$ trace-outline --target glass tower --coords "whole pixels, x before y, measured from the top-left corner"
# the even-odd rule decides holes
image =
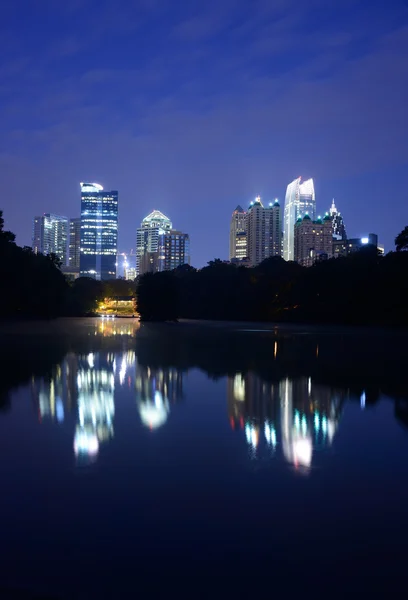
[[[136,271],[138,276],[146,272],[157,270],[156,262],[158,257],[159,243],[159,235],[172,229],[172,224],[169,218],[161,212],[157,210],[153,210],[148,216],[142,220],[141,227],[137,229],[136,252]]]
[[[34,217],[32,248],[35,253],[40,253],[45,255],[54,254],[61,260],[62,266],[67,266],[68,248],[68,240],[69,222],[68,218],[63,216],[48,213],[41,216]]]
[[[116,277],[116,266],[118,223],[118,191],[103,191],[103,187],[96,183],[81,183],[81,213],[80,276],[92,277],[98,280],[112,279]]]
[[[288,185],[285,198],[284,219],[283,258],[288,261],[294,261],[294,228],[298,217],[302,217],[307,213],[313,221],[316,217],[316,207],[314,185],[312,178],[301,183],[301,176]]]

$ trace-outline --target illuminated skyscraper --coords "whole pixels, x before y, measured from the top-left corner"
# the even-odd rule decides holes
[[[162,231],[159,235],[158,262],[157,271],[165,271],[172,270],[182,265],[190,263],[190,248],[189,235],[173,229],[169,231]]]
[[[333,228],[333,238],[336,240],[346,240],[347,238],[346,231],[342,215],[337,209],[335,205],[334,198],[330,210],[330,216],[332,220]]]
[[[247,214],[239,204],[232,214],[230,226],[229,256],[229,260],[234,259],[243,259],[247,257],[247,231],[246,218]]]
[[[45,255],[54,254],[61,260],[62,266],[67,266],[68,248],[68,218],[63,216],[48,213],[41,216],[34,217],[32,248],[35,253],[41,253]]]
[[[159,234],[172,230],[172,225],[171,220],[158,210],[154,210],[142,220],[141,227],[137,229],[136,252],[136,269],[137,275],[141,275],[146,272],[153,272],[157,270],[158,248],[159,250]]]
[[[295,224],[298,218],[304,216],[307,212],[311,219],[315,221],[316,215],[316,206],[313,179],[306,180],[301,184],[301,176],[288,185],[285,198],[284,219],[283,256],[285,260],[290,261],[294,260],[294,230]]]
[[[81,226],[81,218],[72,218],[69,223],[70,227],[69,236],[69,267],[74,270],[79,271],[80,265],[80,248]]]
[[[81,183],[81,236],[80,259],[80,275],[91,277],[100,280],[116,278],[116,266],[118,223],[118,191],[104,192],[102,186],[96,183]]]
[[[246,219],[247,233],[247,253],[251,266],[255,266],[259,264],[264,260],[272,256],[281,256],[282,231],[281,222],[281,209],[277,200],[265,207],[258,196],[249,206]]]
[[[141,275],[147,272],[157,272],[171,270],[176,268],[181,265],[190,263],[190,247],[189,235],[180,231],[172,229],[172,224],[169,218],[159,211],[155,210],[142,220],[141,226],[137,231],[136,268],[137,274]]]

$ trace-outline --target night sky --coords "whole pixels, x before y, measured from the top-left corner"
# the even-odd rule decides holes
[[[283,203],[286,185],[298,176],[314,178],[318,214],[328,210],[333,196],[344,217],[349,237],[375,232],[388,251],[393,249],[393,238],[408,222],[407,166],[408,162],[408,2],[404,0],[70,0],[3,0],[0,21],[0,178],[6,226],[17,234],[17,243],[31,245],[33,215],[49,211],[75,218],[80,212],[80,181],[94,181],[119,192],[120,214],[119,249],[135,247],[136,227],[152,209],[159,209],[171,218],[174,227],[190,233],[193,266],[202,266],[213,257],[228,258],[229,216],[238,203],[245,207],[257,193],[268,202],[277,196]]]

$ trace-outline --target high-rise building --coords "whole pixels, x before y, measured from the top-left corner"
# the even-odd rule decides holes
[[[336,240],[346,240],[347,238],[346,231],[343,218],[341,214],[337,209],[335,205],[334,198],[331,207],[329,213],[332,220],[333,230],[333,238]]]
[[[247,254],[251,266],[255,266],[259,264],[264,260],[272,256],[281,256],[282,237],[281,216],[281,209],[277,200],[265,207],[262,202],[259,196],[249,205],[246,221],[247,229]]]
[[[141,275],[146,272],[153,272],[157,270],[156,264],[158,259],[159,239],[159,233],[172,230],[172,225],[171,220],[158,210],[154,210],[142,220],[141,227],[137,229],[136,250],[136,269],[137,275]]]
[[[307,212],[312,221],[316,218],[316,206],[313,179],[306,180],[301,184],[301,176],[288,185],[285,198],[284,219],[283,248],[283,258],[288,261],[295,260],[294,255],[294,232],[295,224],[298,218],[304,216]]]
[[[266,209],[266,241],[267,247],[266,249],[267,257],[276,256],[282,256],[282,211],[278,199],[275,199],[274,203],[270,202],[268,207]]]
[[[190,264],[190,256],[189,235],[176,230],[172,230],[168,231],[162,231],[159,235],[158,262],[157,271],[165,271],[172,270],[184,264]]]
[[[332,223],[331,216],[327,212],[323,220],[319,217],[316,221],[312,220],[307,213],[303,218],[299,217],[294,228],[294,257],[296,262],[303,266],[308,267],[321,260],[327,259],[333,257],[333,246]]]
[[[69,225],[70,228],[69,233],[69,261],[68,266],[74,271],[79,271],[80,266],[81,228],[81,218],[71,218]]]
[[[68,246],[68,218],[63,216],[48,213],[34,218],[32,248],[35,253],[41,253],[45,255],[54,254],[59,258],[63,266],[67,266]]]
[[[80,275],[91,277],[100,280],[116,278],[116,266],[118,223],[118,191],[103,191],[103,187],[96,183],[81,183],[81,235],[80,258]]]
[[[229,256],[229,260],[236,259],[241,260],[247,257],[247,231],[246,220],[247,214],[239,204],[232,214],[230,226]]]
[[[158,210],[155,210],[142,220],[141,226],[137,231],[136,267],[138,276],[148,272],[157,272],[171,270],[185,264],[189,264],[190,260],[190,254],[189,235],[173,229],[170,219]]]

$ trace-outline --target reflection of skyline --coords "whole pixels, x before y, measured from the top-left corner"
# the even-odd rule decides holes
[[[179,401],[183,395],[183,372],[175,368],[158,368],[138,364],[134,349],[127,349],[121,352],[103,351],[75,354],[69,352],[59,365],[53,367],[48,377],[34,377],[31,384],[32,396],[40,422],[47,420],[62,423],[70,414],[75,420],[75,429],[73,433],[73,442],[74,452],[78,459],[94,460],[99,452],[102,444],[113,438],[114,434],[115,403],[117,399],[116,391],[124,388],[134,397],[141,424],[155,430],[167,422],[172,405]],[[103,337],[124,336],[133,336],[138,327],[138,323],[98,320],[95,324],[95,334]]]
[[[227,377],[227,401],[230,424],[233,429],[239,428],[244,430],[246,439],[254,457],[263,443],[274,452],[280,444],[285,460],[297,468],[307,470],[311,467],[314,451],[317,447],[331,445],[338,426],[345,394],[327,386],[314,383],[310,377],[300,377],[293,380],[286,378],[277,383],[267,383],[252,371],[245,374],[238,373],[233,377]]]
[[[95,456],[98,452],[100,443],[108,440],[113,437],[114,397],[115,380],[114,373],[114,358],[112,354],[90,353],[86,356],[80,357],[77,378],[78,400],[78,407],[77,422],[74,440],[74,450],[76,455],[80,457],[87,456]]]
[[[168,418],[170,411],[170,405],[179,401],[183,395],[183,372],[173,367],[165,368],[154,368],[138,365],[136,373],[135,382],[136,397],[138,409],[142,423],[151,429],[155,429],[165,424]]]

